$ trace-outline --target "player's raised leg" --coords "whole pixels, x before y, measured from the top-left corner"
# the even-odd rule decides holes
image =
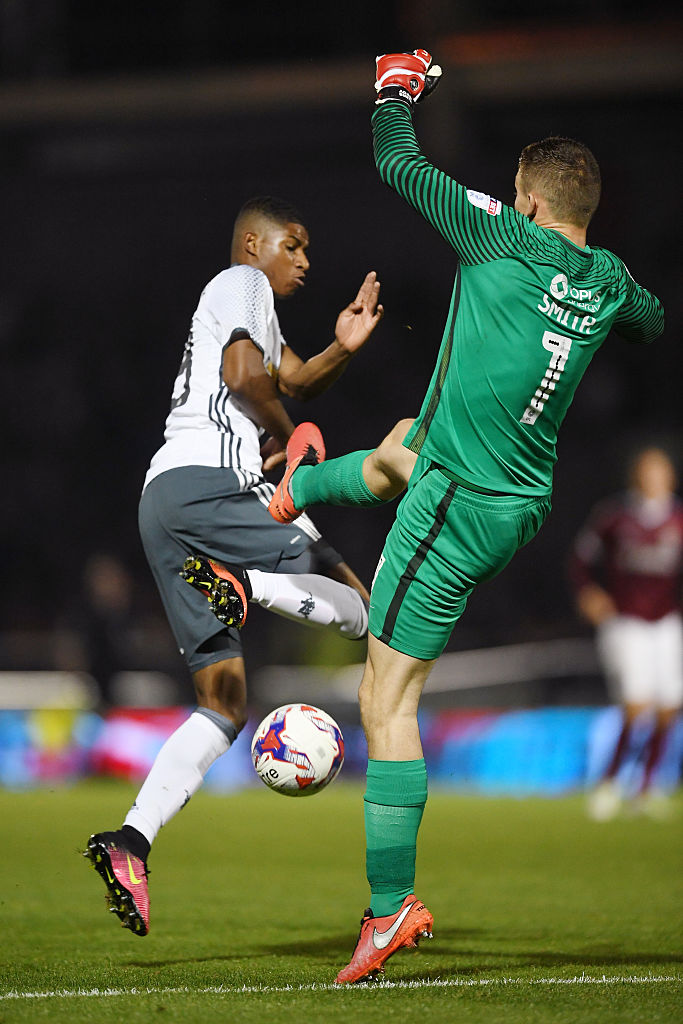
[[[288,465],[269,507],[271,514],[278,522],[292,522],[308,506],[318,504],[365,507],[373,507],[392,500],[406,487],[416,461],[416,455],[403,446],[403,441],[413,421],[407,418],[398,422],[377,448],[352,452],[338,458],[326,461],[290,457],[288,444]],[[308,424],[303,424],[296,428],[290,441],[297,443],[299,430],[303,436]]]
[[[399,420],[376,449],[370,453],[364,461],[362,470],[364,482],[372,494],[384,501],[389,501],[396,497],[405,489],[414,469],[417,457],[415,453],[404,446],[403,442],[414,422],[413,418]]]
[[[347,639],[359,639],[365,636],[367,629],[367,605],[369,594],[358,579],[344,563],[339,563],[339,567],[348,570],[349,576],[343,575],[345,583],[316,573],[270,573],[259,570],[225,565],[202,555],[193,555],[186,560],[180,575],[196,589],[205,594],[213,612],[222,623],[241,629],[247,619],[247,602],[252,601],[286,618],[309,625],[334,629]]]
[[[369,634],[368,658],[359,694],[362,721],[368,744],[369,755],[366,792],[364,797],[366,840],[366,872],[371,892],[371,904],[361,923],[361,930],[351,961],[337,976],[337,984],[350,984],[365,980],[381,972],[387,959],[400,948],[415,946],[422,936],[431,935],[433,917],[413,892],[418,831],[427,797],[427,776],[417,720],[417,709],[421,693],[434,661],[411,657],[391,648]]]

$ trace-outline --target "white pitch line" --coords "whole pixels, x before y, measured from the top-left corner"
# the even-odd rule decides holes
[[[0,994],[0,1000],[42,999],[105,998],[125,996],[186,994],[199,995],[271,994],[293,992],[324,992],[375,991],[379,989],[405,990],[427,988],[461,988],[516,985],[523,986],[561,986],[582,985],[651,984],[682,981],[683,975],[663,976],[648,975],[642,976],[592,976],[583,974],[575,977],[553,977],[533,979],[526,979],[511,977],[479,979],[432,979],[408,981],[381,981],[365,986],[340,986],[328,983],[316,983],[286,986],[249,985],[237,986],[211,986],[194,989],[187,986],[160,988],[145,987],[61,990],[42,992],[26,992],[12,991]]]

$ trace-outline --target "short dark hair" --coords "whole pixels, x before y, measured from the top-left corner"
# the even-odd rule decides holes
[[[251,213],[259,214],[278,224],[294,223],[303,224],[302,218],[298,210],[289,202],[283,199],[271,196],[258,196],[248,199],[242,206],[236,218],[236,223]]]
[[[536,188],[545,199],[553,214],[561,220],[586,228],[600,201],[601,181],[599,166],[592,152],[584,144],[569,138],[554,136],[529,144],[522,150],[519,160],[520,179],[525,189],[532,190]]]

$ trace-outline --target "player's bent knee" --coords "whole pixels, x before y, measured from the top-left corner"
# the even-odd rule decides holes
[[[399,421],[384,438],[376,449],[375,456],[379,462],[391,464],[400,450],[407,434],[414,421],[411,419],[405,419]]]
[[[392,429],[388,436],[394,439],[397,443],[402,444],[408,432],[415,422],[413,418],[406,418],[398,421],[396,425]]]
[[[414,465],[416,456],[403,446],[403,442],[414,421],[410,419],[405,419],[398,422],[390,432],[383,440],[372,455],[375,471],[381,473],[397,487],[403,488],[407,483]]]

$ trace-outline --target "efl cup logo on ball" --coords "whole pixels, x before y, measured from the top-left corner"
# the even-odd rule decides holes
[[[319,792],[336,778],[344,762],[344,742],[340,728],[331,716],[321,709],[306,704],[294,703],[277,708],[264,719],[255,732],[251,748],[252,759],[256,772],[265,784],[277,792],[291,796],[305,796]]]

